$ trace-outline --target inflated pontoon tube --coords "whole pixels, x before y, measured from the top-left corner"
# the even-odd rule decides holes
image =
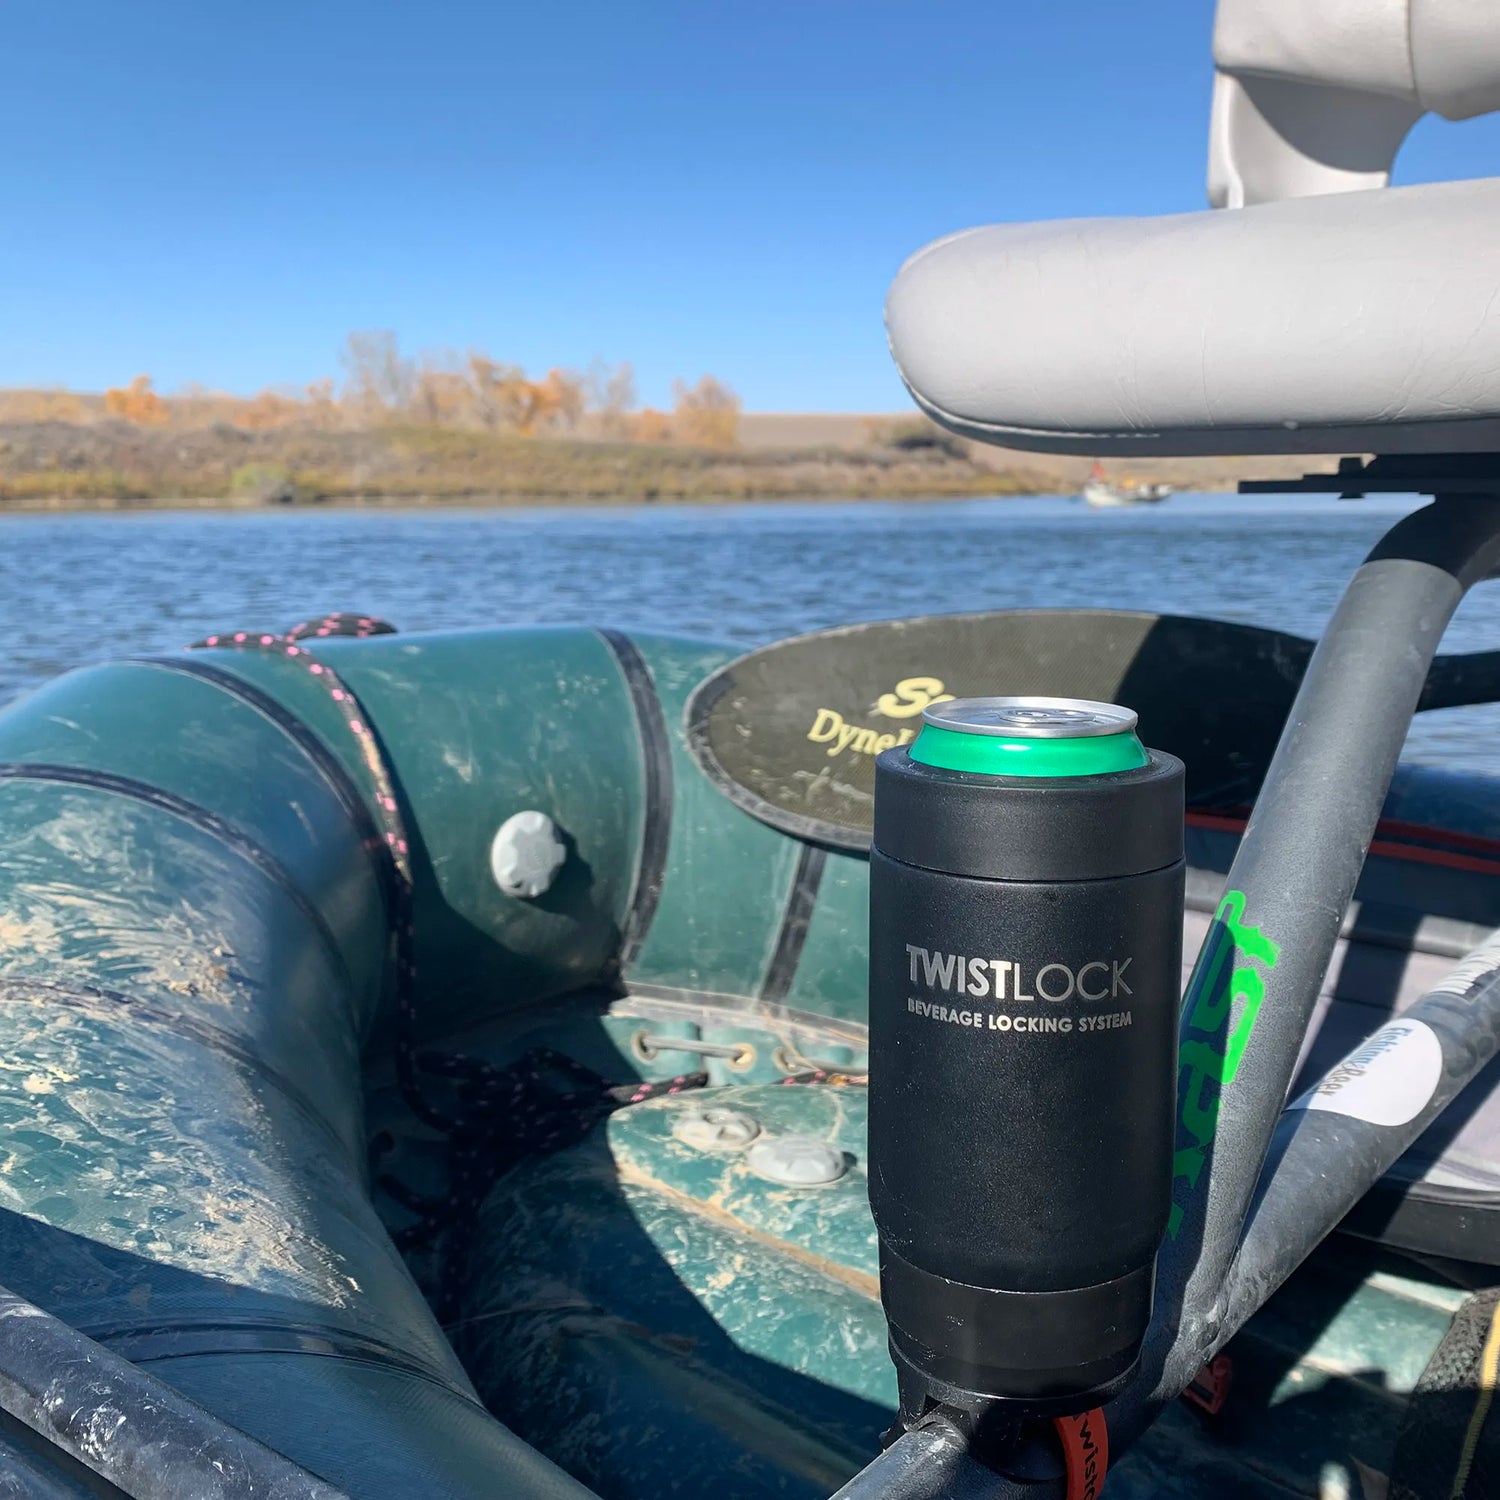
[[[365,1194],[360,1047],[377,1023],[389,939],[378,871],[328,770],[271,715],[211,681],[146,665],[74,673],[0,717],[0,1284],[173,1386],[201,1406],[355,1496],[487,1497],[496,1494],[581,1500],[588,1494],[485,1413]]]

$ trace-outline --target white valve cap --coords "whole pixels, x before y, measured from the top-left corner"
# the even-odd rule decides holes
[[[844,1153],[826,1140],[806,1134],[793,1134],[760,1140],[749,1148],[746,1159],[751,1169],[768,1180],[788,1187],[811,1187],[828,1185],[843,1177],[847,1169]]]
[[[557,827],[550,817],[538,810],[525,810],[512,815],[497,829],[490,851],[491,871],[500,889],[509,896],[531,899],[544,894],[552,885],[566,858],[566,850]]]

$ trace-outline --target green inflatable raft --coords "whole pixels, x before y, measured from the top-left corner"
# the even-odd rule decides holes
[[[1026,644],[1034,615],[909,622],[807,639],[788,657],[618,631],[526,630],[407,636],[335,617],[291,636],[216,636],[205,649],[72,671],[0,714],[0,1454],[0,1495],[479,1497],[828,1496],[871,1460],[896,1407],[864,1180],[868,760],[943,691],[1026,690],[1041,671],[1055,690],[1104,697],[1172,623],[1092,614],[1075,622],[1127,644],[1040,664]],[[1232,1343],[1233,1389],[1211,1371],[1194,1405],[1178,1403],[1110,1470],[1110,1495],[1315,1493],[1330,1472],[1390,1474],[1407,1400],[1499,1246],[1481,1099],[1423,1156],[1413,1152]],[[1481,779],[1402,771],[1306,1055],[1311,1079],[1500,922],[1500,790]],[[1143,702],[1142,733],[1204,767],[1189,817],[1189,959],[1206,929],[1258,775],[1255,749],[1212,770],[1223,732]],[[1283,714],[1306,658],[1278,637],[1261,698]]]

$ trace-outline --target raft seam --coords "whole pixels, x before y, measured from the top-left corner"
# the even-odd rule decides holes
[[[673,797],[673,773],[670,742],[665,717],[650,669],[636,644],[623,632],[602,627],[596,633],[615,658],[627,689],[638,734],[643,766],[642,829],[641,843],[632,889],[621,931],[619,963],[623,970],[637,959],[654,919],[662,895],[670,844]]]
[[[338,1359],[422,1379],[484,1410],[479,1398],[456,1385],[438,1369],[394,1345],[368,1335],[319,1324],[226,1324],[188,1322],[134,1327],[79,1328],[82,1333],[137,1364],[158,1363],[181,1358],[214,1357],[238,1358],[258,1354],[285,1354]],[[173,1347],[153,1347],[164,1343]]]
[[[820,846],[802,844],[771,957],[760,990],[760,1001],[779,1015],[794,981],[819,893],[827,857],[826,850]]]
[[[381,836],[365,799],[343,762],[306,721],[258,686],[206,661],[168,657],[140,656],[125,659],[125,664],[145,666],[194,678],[209,683],[262,716],[302,750],[349,817],[375,871],[382,896],[389,908],[392,902],[389,862],[383,857]]]
[[[337,977],[341,980],[348,1018],[356,1036],[362,1031],[354,1002],[355,986],[343,951],[327,921],[279,859],[237,827],[209,810],[166,790],[114,773],[42,762],[0,762],[0,781],[33,781],[46,784],[60,784],[122,797],[161,810],[194,826],[249,863],[285,892],[315,931],[334,962]]]

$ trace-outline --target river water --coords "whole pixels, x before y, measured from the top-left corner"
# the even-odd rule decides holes
[[[1151,509],[1093,512],[1072,499],[423,511],[362,510],[11,516],[0,520],[0,702],[74,665],[127,653],[177,648],[218,629],[275,627],[337,608],[373,612],[408,630],[538,622],[636,626],[752,644],[832,624],[915,613],[1081,605],[1208,615],[1312,635],[1322,627],[1363,553],[1414,501],[1180,496]],[[1412,759],[1500,774],[1500,708],[1444,710],[1419,718],[1407,745]],[[1448,635],[1449,651],[1500,647],[1500,591],[1480,588],[1465,602]]]

